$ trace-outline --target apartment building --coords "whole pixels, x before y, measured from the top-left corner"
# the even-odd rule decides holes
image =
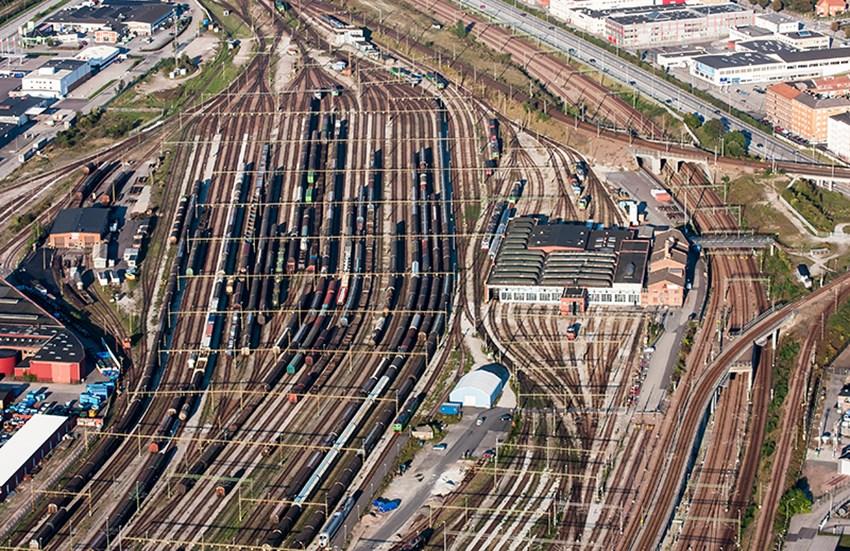
[[[765,111],[768,120],[777,127],[803,138],[812,143],[828,143],[829,118],[850,112],[850,76],[834,77],[776,84],[767,88],[765,100]]]

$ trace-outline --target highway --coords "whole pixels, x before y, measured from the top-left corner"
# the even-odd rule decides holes
[[[740,130],[751,136],[751,152],[769,159],[810,162],[812,158],[786,142],[751,125],[725,112],[721,113],[715,106],[647,71],[627,62],[608,51],[520,9],[500,0],[455,0],[464,7],[484,15],[497,23],[513,27],[520,33],[534,37],[544,44],[603,71],[611,78],[634,88],[643,94],[678,111],[699,113],[707,118],[723,117],[731,130]]]

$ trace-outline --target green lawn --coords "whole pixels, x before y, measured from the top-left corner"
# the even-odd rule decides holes
[[[229,50],[221,46],[214,59],[203,64],[200,72],[186,79],[177,87],[148,94],[142,93],[135,89],[124,93],[111,103],[111,107],[126,108],[136,108],[161,109],[165,117],[185,107],[191,101],[200,101],[225,89],[230,82],[239,74],[241,67],[234,65],[233,60],[236,50]],[[143,82],[160,71],[159,65]]]
[[[228,35],[234,38],[244,39],[252,36],[250,27],[239,17],[231,12],[225,16],[224,12],[228,9],[217,2],[212,0],[201,0],[201,4],[211,12],[215,21],[218,22]]]
[[[841,193],[827,190],[804,180],[799,180],[790,187],[783,190],[782,195],[789,203],[819,231],[832,232],[836,224],[850,221],[850,200]]]
[[[759,233],[775,234],[780,242],[786,245],[796,247],[806,245],[805,240],[796,227],[785,215],[777,210],[767,201],[764,190],[765,186],[776,185],[773,179],[760,176],[746,175],[731,181],[728,185],[728,203],[732,205],[740,205],[742,210],[742,219],[744,228],[753,230]]]

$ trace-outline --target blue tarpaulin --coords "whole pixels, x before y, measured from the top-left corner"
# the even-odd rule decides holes
[[[383,513],[392,511],[398,508],[400,504],[401,500],[399,499],[388,500],[384,498],[379,497],[373,501],[373,504],[379,512]]]

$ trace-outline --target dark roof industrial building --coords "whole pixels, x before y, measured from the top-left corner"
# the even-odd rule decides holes
[[[52,225],[48,239],[48,246],[55,248],[90,248],[99,245],[107,231],[109,220],[109,212],[107,208],[92,207],[90,208],[71,208],[60,211]]]
[[[78,383],[81,379],[85,357],[85,350],[80,340],[60,322],[11,285],[7,281],[0,279],[0,375],[22,377],[29,375],[40,381],[66,383]]]
[[[593,227],[583,223],[569,222],[545,224],[532,217],[519,217],[509,223],[487,282],[491,297],[508,302],[544,303],[557,304],[565,297],[585,296],[588,304],[630,306],[640,305],[647,264],[651,249],[651,240],[638,238],[635,230]]]
[[[63,31],[74,30],[84,32],[89,32],[101,29],[125,30],[133,34],[150,35],[168,21],[170,17],[176,13],[178,8],[177,4],[145,0],[105,0],[99,5],[85,5],[74,8],[63,10],[50,17],[46,22],[57,31]]]

